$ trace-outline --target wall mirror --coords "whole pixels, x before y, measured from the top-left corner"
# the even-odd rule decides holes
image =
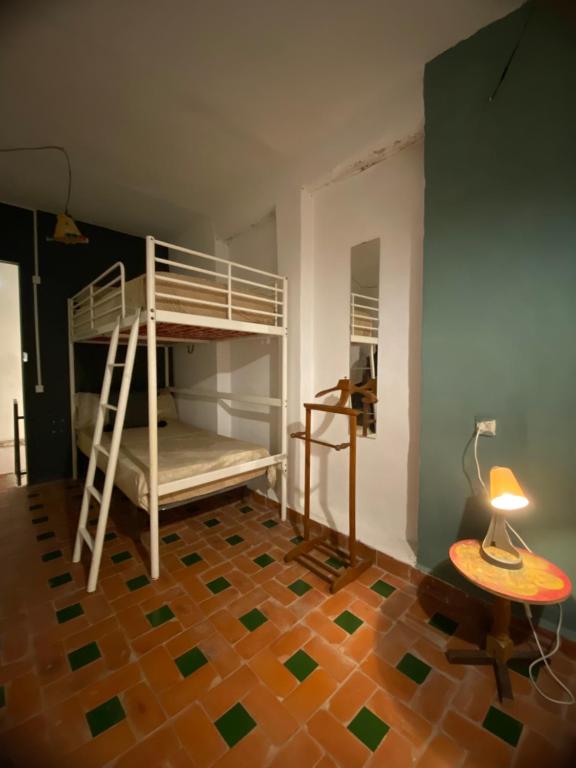
[[[367,386],[377,394],[377,374],[379,315],[380,239],[375,239],[355,245],[351,250],[350,322],[350,379],[353,384]],[[363,406],[361,395],[353,395],[352,400],[353,407],[363,410],[358,418],[357,431],[359,436],[370,438],[376,436],[377,420],[377,405]]]

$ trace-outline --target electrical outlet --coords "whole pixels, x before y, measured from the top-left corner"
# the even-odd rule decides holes
[[[479,435],[492,436],[496,436],[496,419],[489,419],[483,418],[481,419],[477,417],[475,421],[476,429]]]

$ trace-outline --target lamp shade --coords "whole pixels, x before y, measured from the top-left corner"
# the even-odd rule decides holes
[[[521,487],[510,468],[496,466],[491,468],[490,473],[490,498],[492,506],[503,511],[510,511],[520,509],[526,507],[529,503]]]
[[[53,240],[60,243],[67,244],[84,244],[89,242],[88,238],[80,232],[74,220],[70,216],[65,213],[58,213],[57,220],[54,233]]]

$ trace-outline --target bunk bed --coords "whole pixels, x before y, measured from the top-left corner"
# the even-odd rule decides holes
[[[166,507],[235,486],[262,474],[279,472],[281,518],[286,519],[287,421],[287,280],[282,276],[158,240],[150,236],[146,238],[146,273],[127,282],[123,262],[117,262],[68,300],[70,394],[73,472],[77,477],[77,448],[90,457],[88,478],[93,477],[96,465],[105,471],[104,491],[97,491],[90,483],[86,483],[74,555],[75,561],[79,560],[84,542],[93,552],[88,591],[95,590],[112,486],[117,483],[134,503],[149,512],[151,577],[159,577],[159,512]],[[280,393],[278,397],[171,387],[167,388],[173,397],[185,396],[221,402],[236,402],[270,406],[279,418],[280,452],[272,455],[267,449],[179,423],[174,411],[159,425],[159,417],[165,416],[159,403],[157,372],[157,346],[165,346],[165,380],[169,374],[167,346],[178,343],[195,344],[257,336],[275,338],[280,343]],[[86,424],[77,423],[74,347],[79,343],[110,344],[102,392],[97,406],[100,425],[87,431]],[[136,344],[147,347],[147,427],[123,428]],[[89,505],[95,499],[102,508],[95,537],[88,534],[85,523]],[[116,367],[125,367],[117,405],[109,402],[112,375]],[[102,423],[115,411],[121,425],[112,435],[102,434]],[[126,362],[116,362],[116,347],[126,344]]]

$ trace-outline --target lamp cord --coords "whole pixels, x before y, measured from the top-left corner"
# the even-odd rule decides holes
[[[68,216],[68,211],[72,188],[72,174],[70,158],[67,151],[64,147],[57,145],[42,145],[40,146],[16,147],[4,148],[0,148],[0,152],[6,153],[11,152],[43,151],[48,150],[60,151],[65,157],[67,165],[67,173],[68,177],[66,201],[64,211]]]
[[[551,703],[573,705],[576,701],[574,694],[558,677],[552,670],[548,660],[559,650],[561,641],[561,631],[563,620],[563,605],[559,603],[559,616],[555,636],[555,641],[552,648],[548,653],[544,651],[532,620],[530,604],[524,603],[525,612],[540,655],[537,659],[530,663],[528,670],[530,681],[537,692]],[[544,663],[551,677],[567,695],[568,699],[556,699],[544,693],[538,685],[534,676],[534,669],[539,663]],[[477,451],[478,439],[480,435],[479,429],[477,427],[474,442],[474,454],[479,481],[486,492],[488,490],[481,474],[481,470]],[[505,524],[507,529],[513,533],[527,551],[532,552],[529,546],[506,519]]]
[[[532,684],[539,694],[552,703],[561,704],[573,705],[576,701],[574,694],[558,677],[553,671],[548,661],[559,650],[561,641],[561,629],[563,621],[563,606],[558,602],[559,614],[558,622],[555,634],[555,641],[551,649],[546,654],[544,651],[532,620],[532,612],[529,604],[525,603],[524,606],[525,612],[533,634],[540,656],[531,663],[528,668],[529,676]],[[541,663],[544,663],[551,677],[557,684],[567,695],[569,699],[556,699],[544,693],[538,685],[534,676],[534,668]],[[505,521],[506,526],[529,552],[533,552],[520,535],[512,526],[508,521]]]

